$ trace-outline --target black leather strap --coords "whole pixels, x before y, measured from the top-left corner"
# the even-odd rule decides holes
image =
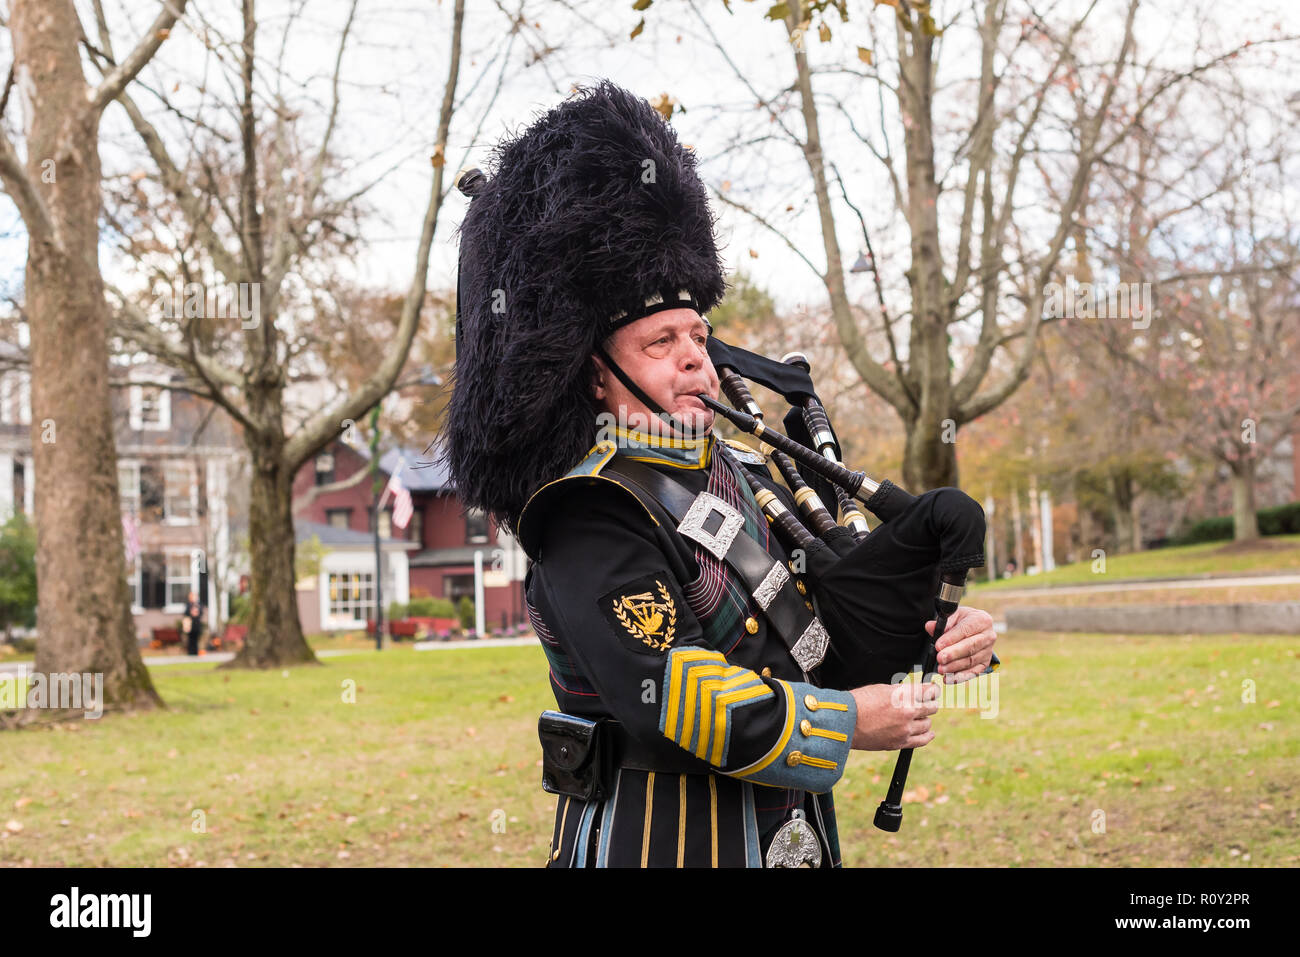
[[[665,737],[662,748],[651,748],[630,735],[619,722],[609,719],[602,722],[601,733],[610,735],[615,766],[659,773],[686,774],[706,774],[714,771],[711,765],[680,748]]]
[[[603,470],[615,472],[650,495],[680,522],[696,499],[696,495],[667,476],[639,462],[617,455]],[[791,575],[785,581],[764,612],[770,626],[788,648],[792,649],[815,618],[796,589]],[[764,547],[742,530],[733,540],[724,560],[740,577],[753,595],[777,562]]]

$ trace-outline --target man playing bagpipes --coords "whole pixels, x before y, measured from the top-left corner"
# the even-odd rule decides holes
[[[546,654],[558,710],[540,719],[545,788],[558,796],[548,866],[840,866],[832,793],[852,749],[905,750],[930,743],[939,690],[933,683],[891,683],[892,668],[933,644],[939,673],[960,681],[984,672],[994,658],[991,617],[954,601],[984,530],[953,488],[915,498],[882,482],[891,518],[864,538],[841,526],[823,545],[793,517],[811,494],[792,495],[773,478],[764,455],[712,433],[720,379],[710,351],[726,356],[728,369],[781,388],[790,400],[817,406],[806,372],[713,342],[705,316],[726,290],[707,199],[693,156],[648,102],[607,82],[580,91],[496,149],[492,177],[471,169],[458,182],[471,201],[461,228],[455,384],[445,430],[447,464],[465,504],[487,510],[516,535],[533,562],[525,582],[530,618]],[[928,606],[897,615],[904,648],[862,616],[860,604],[901,549],[909,553],[921,590],[941,588],[949,616],[937,642],[927,640]],[[811,432],[796,452],[820,461]]]

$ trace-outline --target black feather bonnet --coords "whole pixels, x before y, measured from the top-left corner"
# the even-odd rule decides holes
[[[590,391],[592,350],[619,325],[672,304],[689,305],[703,315],[721,300],[726,287],[714,235],[714,220],[693,154],[682,146],[665,118],[645,100],[607,81],[577,91],[518,135],[499,142],[490,158],[491,176],[470,170],[458,184],[472,198],[460,231],[454,384],[443,432],[443,455],[463,503],[489,512],[512,532],[529,497],[541,486],[564,475],[584,457],[596,440],[598,407]]]

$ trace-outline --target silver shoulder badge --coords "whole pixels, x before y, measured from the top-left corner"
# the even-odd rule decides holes
[[[744,464],[762,466],[767,464],[766,456],[744,444],[733,440],[725,439],[723,441],[734,458]]]

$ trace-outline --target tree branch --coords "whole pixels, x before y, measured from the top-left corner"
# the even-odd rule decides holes
[[[319,486],[312,486],[306,493],[294,500],[293,509],[295,514],[301,512],[323,495],[351,488],[372,477],[369,468],[361,468],[345,479]]]
[[[60,236],[60,232],[43,199],[25,170],[7,135],[0,129],[0,178],[22,217],[29,236],[29,242],[52,242],[60,249],[63,245]]]
[[[407,293],[393,344],[373,374],[354,392],[331,404],[305,423],[284,446],[284,463],[291,473],[339,432],[343,420],[358,418],[382,399],[392,387],[409,354],[410,345],[417,329],[427,286],[427,276],[431,247],[443,198],[444,162],[436,165],[418,248],[413,278]],[[435,155],[445,156],[450,126],[455,104],[455,91],[459,76],[464,18],[465,0],[455,0],[449,67],[440,112]]]
[[[159,14],[128,56],[105,76],[99,85],[89,95],[89,108],[96,113],[102,112],[108,104],[122,94],[128,84],[153,57],[186,7],[188,0],[164,0]]]

